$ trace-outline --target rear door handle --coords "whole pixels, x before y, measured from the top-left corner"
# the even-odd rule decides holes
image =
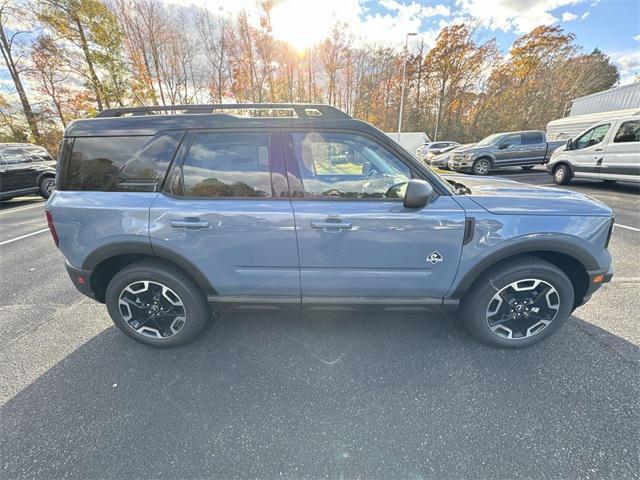
[[[210,228],[210,221],[202,221],[196,218],[186,218],[183,220],[175,220],[170,222],[171,226],[174,228],[197,229],[201,229]]]
[[[311,227],[316,229],[331,230],[348,230],[352,228],[352,222],[332,221],[311,221]]]

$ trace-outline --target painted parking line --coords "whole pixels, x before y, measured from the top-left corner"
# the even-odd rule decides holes
[[[7,209],[0,211],[0,215],[11,213],[34,208],[41,207],[44,205],[44,202],[40,202],[34,205],[25,206],[12,209]]]
[[[15,242],[29,237],[43,233],[49,231],[49,230],[50,229],[47,228],[40,230],[27,234],[11,239],[1,242],[0,241],[0,246],[1,246]]]
[[[615,227],[613,228],[621,228],[637,232],[640,232],[640,228],[633,227],[625,225],[619,224],[620,223],[615,223]]]

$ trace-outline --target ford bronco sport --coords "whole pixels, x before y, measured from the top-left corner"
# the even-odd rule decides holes
[[[66,258],[66,267],[77,290],[105,304],[116,326],[138,341],[157,346],[174,346],[194,338],[217,308],[369,308],[393,310],[412,308],[458,310],[462,322],[480,339],[495,346],[520,347],[533,344],[557,330],[575,308],[583,304],[612,274],[608,244],[613,225],[611,210],[600,202],[566,190],[535,187],[497,178],[440,177],[382,132],[330,106],[293,104],[241,104],[127,108],[104,111],[95,118],[76,121],[67,128],[61,148],[57,189],[45,207],[53,239]]]

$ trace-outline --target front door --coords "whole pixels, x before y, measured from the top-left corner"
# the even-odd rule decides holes
[[[206,277],[217,293],[219,302],[241,302],[252,301],[300,303],[300,286],[297,247],[293,213],[285,178],[281,146],[272,142],[272,134],[268,132],[225,132],[218,130],[214,132],[204,131],[188,135],[183,144],[164,188],[152,205],[150,213],[150,235],[152,249],[171,253],[186,260]]]
[[[571,153],[572,167],[576,177],[594,178],[598,178],[598,173],[602,162],[604,158],[604,139],[610,127],[610,124],[602,124],[590,129],[573,141],[573,145]]]
[[[518,165],[524,162],[524,161],[528,155],[528,149],[522,145],[522,139],[521,134],[512,134],[506,136],[500,140],[498,149],[495,155],[495,166],[503,166]]]
[[[36,185],[33,179],[33,170],[30,159],[24,156],[18,148],[8,148],[2,151],[2,158],[5,163],[2,181],[2,191],[16,191],[31,188]]]
[[[424,209],[408,209],[403,206],[403,197],[407,181],[417,174],[393,152],[373,139],[357,133],[322,131],[298,131],[290,134],[285,158],[292,188],[292,201],[295,217],[299,251],[303,304],[329,303],[438,303],[451,285],[457,268],[463,237],[465,213],[452,196],[437,196]]]

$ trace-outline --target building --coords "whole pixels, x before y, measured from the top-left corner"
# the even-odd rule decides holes
[[[568,107],[569,114],[563,118],[549,122],[546,128],[548,140],[558,140],[572,138],[592,125],[607,118],[640,115],[640,82],[627,85],[596,93],[572,100]]]

